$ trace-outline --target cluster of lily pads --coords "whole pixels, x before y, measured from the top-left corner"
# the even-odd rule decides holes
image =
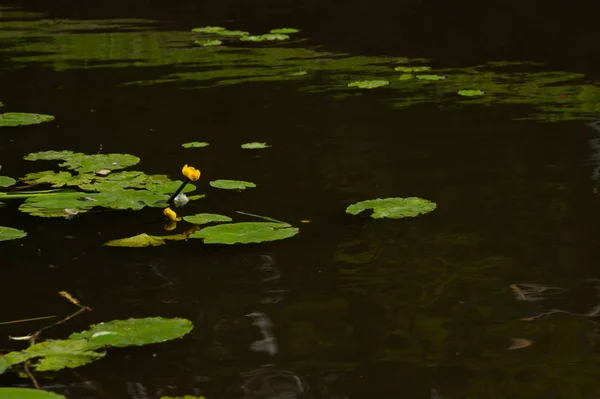
[[[404,81],[415,79],[425,81],[436,81],[445,80],[446,76],[442,75],[427,73],[431,71],[431,66],[398,66],[393,69],[396,71],[402,73],[397,80]],[[362,81],[355,81],[347,84],[348,88],[373,89],[390,85],[390,81],[386,80],[366,80]],[[456,94],[467,97],[472,97],[485,95],[482,90],[470,89],[461,89]]]
[[[290,39],[289,35],[299,32],[299,29],[289,28],[285,28],[273,29],[268,33],[260,35],[251,35],[250,32],[238,30],[227,30],[226,28],[218,26],[206,26],[192,29],[192,32],[201,34],[205,37],[201,39],[193,41],[195,45],[206,47],[218,46],[222,45],[225,40],[238,40],[244,42],[258,42],[281,41]]]

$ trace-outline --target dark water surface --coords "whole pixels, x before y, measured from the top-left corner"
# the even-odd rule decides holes
[[[207,246],[196,240],[148,249],[106,248],[105,241],[142,233],[163,234],[160,210],[91,212],[71,220],[37,218],[18,212],[19,200],[0,208],[1,225],[24,229],[28,238],[0,243],[1,321],[48,315],[66,315],[74,309],[56,293],[66,289],[94,310],[48,332],[47,337],[63,337],[97,322],[134,317],[183,317],[194,321],[195,329],[181,340],[145,347],[110,350],[105,359],[79,369],[59,372],[54,379],[39,378],[44,388],[75,398],[158,398],[162,395],[191,394],[215,398],[592,398],[600,396],[599,252],[600,204],[594,178],[593,121],[599,106],[596,82],[600,65],[597,2],[571,3],[569,8],[546,2],[421,1],[318,2],[313,0],[283,1],[11,1],[3,0],[0,23],[0,54],[3,110],[55,114],[53,123],[1,130],[0,147],[1,174],[16,177],[51,166],[22,160],[27,153],[49,149],[132,154],[141,157],[140,170],[177,177],[185,162],[203,171],[197,188],[208,197],[183,209],[184,214],[203,212],[232,214],[236,209],[266,215],[300,226],[301,232],[291,240],[247,246]],[[520,93],[520,100],[466,105],[436,90],[403,94],[382,88],[357,95],[344,87],[361,76],[380,76],[398,57],[423,57],[439,68],[466,68],[492,61],[537,62],[535,79],[549,72],[568,75],[569,83],[506,86],[505,98]],[[216,24],[257,32],[285,26],[298,27],[306,41],[222,51],[191,47],[190,28]],[[428,198],[439,205],[435,212],[417,219],[379,220],[345,215],[344,208],[355,201],[392,196]],[[0,326],[0,352],[23,348],[23,344],[6,338],[34,331],[46,322]],[[254,181],[259,188],[241,193],[211,190],[207,182],[221,178]],[[276,347],[259,351],[260,323],[271,320]],[[274,71],[295,71],[295,59],[311,72],[306,80],[277,78]],[[240,143],[266,140],[273,148],[255,153],[240,150]],[[28,386],[29,382],[7,373],[0,377],[0,386]],[[184,150],[180,144],[194,140],[211,142],[207,149]],[[528,74],[534,68],[521,65],[505,74]]]

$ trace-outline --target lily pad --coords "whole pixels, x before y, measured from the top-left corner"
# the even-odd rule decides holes
[[[88,340],[88,346],[98,348],[105,346],[121,347],[134,346],[138,346],[163,342],[181,337],[189,333],[193,328],[192,322],[186,319],[180,318],[171,318],[169,319],[158,317],[137,319],[118,320],[92,325],[90,329],[79,333],[74,333],[69,336],[69,340],[78,340],[83,339]]]
[[[221,189],[232,190],[244,190],[247,188],[255,188],[257,184],[250,182],[245,181],[227,180],[216,180],[209,182],[210,186]]]
[[[288,75],[290,76],[303,76],[308,74],[308,72],[306,71],[300,71],[296,72],[293,72]]]
[[[100,170],[113,170],[122,169],[139,163],[140,159],[135,156],[127,154],[100,154],[88,155],[80,153],[75,153],[71,151],[42,151],[44,152],[32,153],[23,158],[30,161],[42,160],[65,160],[59,166],[74,170],[80,173],[94,173]]]
[[[70,185],[73,179],[73,175],[71,173],[64,171],[59,172],[49,171],[41,171],[43,172],[30,173],[21,178],[23,182],[31,184],[49,184],[53,187],[57,188],[62,187],[66,185]]]
[[[14,185],[16,182],[16,180],[10,177],[4,176],[0,176],[0,187],[8,187]]]
[[[6,126],[10,127],[38,124],[51,121],[55,119],[54,116],[41,114],[29,113],[5,113],[0,115],[0,126]]]
[[[51,392],[34,389],[22,388],[0,388],[0,398],[3,399],[67,399],[63,396]]]
[[[8,362],[6,361],[2,355],[0,355],[0,375],[4,373],[9,366]]]
[[[352,82],[348,84],[348,87],[356,87],[362,89],[371,89],[379,87],[387,86],[391,82],[384,80],[370,80],[366,81],[358,81]]]
[[[27,236],[27,233],[21,230],[16,229],[10,227],[0,226],[0,242],[5,241],[19,239],[24,237]]]
[[[217,244],[258,243],[262,242],[280,240],[292,237],[298,233],[299,229],[288,224],[263,222],[242,222],[240,223],[235,223],[206,227],[190,235],[190,238],[198,238],[203,239],[205,244]]]
[[[226,28],[217,26],[204,26],[206,27],[202,27],[194,28],[193,27],[192,32],[199,33],[218,33],[222,31],[226,30]]]
[[[262,149],[266,148],[271,147],[271,146],[264,142],[249,142],[251,143],[246,143],[241,145],[241,148],[244,149]]]
[[[425,72],[431,70],[431,66],[398,66],[393,69],[396,71],[407,73],[421,72]]]
[[[149,191],[158,193],[169,194],[175,193],[178,188],[182,185],[183,181],[175,180],[177,181],[172,181],[160,183],[152,183],[146,185],[146,189]],[[196,186],[188,182],[182,191],[182,193],[187,193],[195,190]]]
[[[148,247],[161,246],[166,244],[165,240],[159,237],[152,236],[144,233],[138,235],[126,238],[112,240],[105,243],[104,246],[117,247]]]
[[[469,97],[480,96],[484,95],[484,91],[480,90],[459,90],[458,93],[459,95]]]
[[[42,160],[64,160],[76,155],[86,155],[81,153],[76,153],[72,151],[68,150],[58,151],[51,150],[49,151],[43,151],[35,153],[31,153],[24,157],[25,160],[33,161]]]
[[[196,45],[206,47],[220,46],[223,42],[220,40],[212,39],[214,40],[205,39],[207,40],[195,40],[194,43]]]
[[[182,147],[187,148],[201,148],[209,146],[209,143],[207,142],[199,142],[195,141],[197,142],[191,142],[182,144]]]
[[[270,30],[270,33],[273,34],[289,34],[298,33],[299,31],[298,29],[292,28],[277,28],[279,29],[274,29]]]
[[[410,80],[414,78],[414,75],[410,74],[401,74],[398,79],[402,81],[406,80]]]
[[[248,36],[250,33],[246,31],[234,30],[233,31],[227,30],[223,30],[216,33],[220,36]]]
[[[285,34],[265,34],[263,35],[258,35],[244,36],[239,39],[242,41],[260,42],[267,41],[280,41],[287,40],[291,37]]]
[[[356,215],[368,209],[373,209],[372,218],[389,218],[398,219],[417,216],[421,214],[425,214],[434,210],[437,205],[433,202],[423,199],[415,197],[403,198],[395,197],[397,198],[388,198],[363,201],[354,204],[347,207],[346,212],[353,215]]]
[[[446,77],[441,75],[434,75],[425,74],[421,75],[417,75],[416,78],[420,80],[435,81],[443,80],[447,78]]]
[[[231,222],[233,220],[229,217],[224,215],[205,213],[202,213],[189,216],[185,216],[183,219],[187,222],[200,225],[202,224],[227,222]]]

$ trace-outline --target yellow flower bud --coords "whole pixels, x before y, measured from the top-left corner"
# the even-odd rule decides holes
[[[190,180],[193,181],[197,181],[200,177],[200,171],[186,164],[182,169],[182,174]]]
[[[183,218],[179,218],[175,212],[169,208],[165,208],[163,212],[166,217],[170,220],[175,222],[176,221],[181,221],[182,219]]]

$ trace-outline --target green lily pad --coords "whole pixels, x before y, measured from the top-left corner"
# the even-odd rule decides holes
[[[234,30],[233,31],[227,30],[223,30],[216,33],[220,36],[248,36],[250,33],[246,31]]]
[[[446,77],[441,75],[434,75],[425,74],[421,75],[417,75],[416,78],[420,80],[435,81],[443,80],[447,78]]]
[[[218,33],[222,31],[226,30],[226,28],[217,26],[207,26],[203,27],[194,28],[190,31],[197,33]]]
[[[108,241],[103,245],[113,247],[131,247],[136,248],[140,247],[161,246],[166,244],[165,240],[159,237],[149,235],[145,233],[143,233],[136,236]]]
[[[227,180],[216,180],[209,183],[212,187],[221,189],[232,190],[244,190],[247,188],[255,188],[257,184],[250,182],[245,181]]]
[[[223,42],[220,40],[212,39],[214,40],[206,39],[204,40],[195,40],[194,43],[196,45],[206,47],[220,46]]]
[[[186,143],[182,144],[182,147],[187,148],[201,148],[209,146],[209,143],[207,142],[196,142],[198,141],[194,142]]]
[[[388,198],[363,201],[354,204],[347,207],[346,212],[353,215],[356,215],[368,209],[373,209],[372,218],[388,218],[399,219],[409,217],[413,217],[433,211],[437,205],[433,202],[416,197],[402,198]]]
[[[459,90],[458,93],[459,95],[464,96],[471,97],[476,96],[480,96],[484,95],[484,91],[480,90]]]
[[[266,34],[262,35],[258,35],[244,36],[239,39],[242,41],[260,42],[267,41],[280,41],[287,40],[290,38],[288,35],[282,34]]]
[[[178,181],[172,181],[161,183],[155,183],[147,184],[146,187],[147,190],[153,192],[167,194],[171,194],[175,193],[178,188],[182,185],[182,181],[176,180]],[[182,191],[182,193],[187,193],[195,190],[196,186],[188,182]]]
[[[217,244],[258,243],[262,242],[280,240],[292,237],[298,233],[299,229],[288,224],[263,222],[242,222],[238,223],[225,224],[207,227],[193,233],[189,238],[198,238],[203,239],[205,244]]]
[[[396,71],[407,73],[421,72],[425,72],[431,70],[431,66],[398,66],[393,69]]]
[[[16,182],[16,180],[10,177],[6,176],[0,176],[0,187],[8,187],[14,185]]]
[[[402,81],[406,80],[410,80],[414,78],[414,75],[410,74],[401,74],[398,79]]]
[[[83,339],[88,340],[89,347],[99,348],[105,346],[121,347],[132,346],[138,346],[163,342],[179,338],[189,333],[193,328],[192,322],[186,319],[180,318],[173,318],[169,319],[157,317],[137,319],[118,320],[92,325],[90,329],[79,333],[74,333],[69,336],[69,340],[78,340]]]
[[[41,171],[43,172],[30,173],[21,178],[22,181],[29,184],[49,184],[53,187],[57,188],[65,186],[70,184],[73,179],[73,175],[71,173],[64,171],[59,172],[49,171]]]
[[[45,161],[54,160],[64,160],[69,158],[73,156],[81,156],[86,155],[81,153],[76,153],[72,151],[68,150],[58,151],[51,150],[49,151],[43,151],[35,153],[31,153],[24,157],[25,160],[33,161],[42,160],[47,160]]]
[[[213,223],[230,222],[233,220],[229,217],[224,215],[205,213],[198,214],[182,217],[187,222],[199,225],[204,224]]]
[[[63,396],[51,392],[34,389],[22,388],[0,388],[0,398],[3,399],[67,399]]]
[[[32,153],[23,158],[30,161],[42,160],[65,160],[59,166],[74,170],[80,173],[94,173],[101,170],[114,170],[126,168],[139,163],[140,159],[132,155],[126,154],[100,154],[88,155],[80,153],[75,153],[71,151],[42,151],[44,152]]]
[[[9,366],[8,362],[4,359],[4,356],[0,355],[0,375],[4,373],[9,367]]]
[[[54,116],[41,114],[29,113],[5,113],[0,115],[0,126],[5,126],[9,127],[29,125],[38,124],[51,121],[55,119]]]
[[[308,72],[306,71],[297,71],[299,72],[294,72],[289,74],[289,76],[303,76],[308,74]]]
[[[27,236],[27,233],[21,230],[16,229],[10,227],[0,226],[0,242],[5,241],[19,239],[24,237]]]
[[[362,89],[371,89],[385,86],[389,85],[390,82],[385,80],[370,80],[366,81],[358,81],[352,82],[348,84],[348,87],[356,87]]]
[[[277,28],[279,29],[274,29],[270,30],[270,33],[273,34],[289,34],[298,33],[299,31],[298,29],[292,28]]]
[[[271,147],[271,146],[264,142],[249,142],[251,143],[246,143],[241,145],[241,148],[244,149],[262,149],[266,148]]]

